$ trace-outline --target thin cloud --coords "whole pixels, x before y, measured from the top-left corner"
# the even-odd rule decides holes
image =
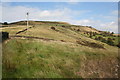
[[[74,5],[78,3],[80,1],[78,0],[68,0],[68,4],[73,4]]]
[[[118,10],[114,10],[114,12],[113,10],[111,14],[114,15],[118,15]]]
[[[30,14],[30,19],[39,20],[59,20],[63,21],[62,20],[64,21],[70,19],[74,18],[73,17],[78,15],[79,17],[79,15],[84,13],[88,11],[77,11],[66,8],[59,9],[49,10],[44,10],[36,8],[27,7],[23,6],[14,6],[6,5],[4,6],[3,7],[3,13],[2,11],[3,15],[3,19],[2,17],[3,21],[7,21],[9,22],[18,20],[22,20],[26,19],[26,12],[29,12]]]
[[[73,24],[78,25],[91,26],[99,30],[106,31],[108,31],[118,33],[118,25],[117,20],[115,21],[109,22],[105,22],[98,20],[82,19],[84,20],[72,20],[68,22],[71,22]]]
[[[30,17],[28,17],[32,20],[39,20],[39,21],[43,20],[58,21],[63,21],[68,22],[72,24],[82,25],[87,26],[91,26],[100,30],[104,30],[105,32],[105,30],[109,31],[113,31],[117,33],[118,31],[117,20],[115,20],[116,18],[118,16],[112,16],[106,17],[108,16],[102,16],[107,18],[105,19],[111,19],[111,17],[114,17],[115,19],[112,21],[108,22],[104,22],[99,20],[85,19],[76,20],[74,17],[80,16],[82,14],[90,12],[88,11],[78,11],[72,10],[68,8],[59,9],[58,7],[58,9],[50,10],[44,10],[37,8],[28,7],[22,6],[14,6],[6,5],[2,7],[3,10],[2,15],[3,13],[2,17],[3,23],[4,21],[11,22],[21,20],[26,20],[26,12],[30,12]],[[118,12],[116,12],[116,11],[112,13],[114,14]]]

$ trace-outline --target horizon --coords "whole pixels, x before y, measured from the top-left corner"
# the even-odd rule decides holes
[[[6,22],[10,23],[11,22],[15,22],[19,21],[26,20],[26,12],[29,12],[30,14],[29,19],[35,21],[57,21],[66,22],[75,25],[91,26],[96,29],[104,31],[108,31],[116,33],[118,33],[118,22],[117,24],[118,16],[118,12],[117,7],[118,9],[118,3],[116,2],[74,2],[76,3],[70,2],[6,2],[8,3],[3,3],[2,6],[3,11],[2,22]]]
[[[74,24],[70,24],[71,23],[65,22],[65,21],[48,21],[48,22],[64,22],[64,23],[67,23],[71,25],[74,25]],[[22,22],[22,21],[27,21],[27,20],[22,20],[22,21],[20,20],[20,21],[13,21],[13,22],[8,22],[8,24],[11,24],[11,23]],[[103,31],[112,33],[112,31],[111,32],[109,31],[102,30]],[[95,29],[97,28],[94,28],[93,26],[87,26],[87,27],[91,27]],[[83,25],[80,25],[78,24],[78,25],[76,24],[76,26],[83,26]],[[29,20],[29,21],[37,21],[37,20]],[[114,33],[114,34],[118,34],[119,35],[120,33],[119,32],[118,33]],[[97,29],[97,30],[101,31],[101,30]],[[42,21],[39,21],[39,22],[42,22]],[[46,21],[43,21],[43,22],[46,22]],[[2,25],[4,22],[2,22]],[[1,23],[1,22],[0,22]],[[27,24],[27,23],[26,23]],[[84,25],[85,26],[85,25]]]

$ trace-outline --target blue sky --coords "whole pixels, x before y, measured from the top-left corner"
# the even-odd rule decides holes
[[[33,20],[44,20],[59,21],[63,21],[68,22],[72,24],[82,25],[91,26],[92,26],[98,29],[103,30],[112,31],[117,32],[117,17],[118,3],[116,2],[74,2],[76,3],[70,2],[13,2],[9,3],[3,3],[3,21],[7,21],[10,22],[20,20],[24,20],[25,18],[25,11],[28,12],[26,11],[30,12],[30,19]],[[17,15],[14,17],[10,17],[14,15]],[[9,11],[9,15],[8,13],[7,11]],[[17,16],[19,17],[16,17]]]
[[[118,10],[118,3],[116,2],[82,2],[74,3],[56,2],[33,2],[35,3],[31,2],[27,3],[29,2],[14,2],[9,4],[12,6],[23,6],[37,8],[44,10],[51,10],[61,8],[59,9],[68,8],[72,10],[83,11],[87,11],[87,13],[85,13],[80,16],[74,16],[74,19],[83,19],[87,18],[87,19],[92,17],[93,18],[96,20],[99,19],[100,21],[100,19],[104,20],[101,18],[102,14],[104,16],[112,15],[110,13],[113,11]],[[100,15],[100,18],[99,16],[97,15]],[[108,21],[110,20],[105,20]]]

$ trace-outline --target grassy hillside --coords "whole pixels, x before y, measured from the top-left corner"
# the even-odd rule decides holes
[[[109,77],[113,78],[118,76],[117,73],[118,73],[117,68],[118,70],[118,47],[109,45],[99,40],[95,40],[94,37],[98,36],[102,36],[103,37],[103,35],[101,35],[101,31],[95,29],[91,27],[79,26],[75,25],[71,25],[67,23],[55,22],[39,22],[32,24],[28,28],[24,25],[18,22],[13,24],[9,24],[9,27],[0,28],[5,32],[9,32],[11,38],[3,42],[3,77],[6,78],[105,78]],[[110,35],[110,37],[114,38],[115,37],[114,42],[115,40],[117,45],[118,44],[118,40],[117,42],[118,37],[114,36]],[[90,37],[91,32],[96,33],[94,36]],[[104,36],[106,39],[107,37]]]
[[[46,24],[70,24],[66,22],[56,22],[52,21],[54,22],[50,21],[29,21],[30,26],[31,25],[35,25]],[[10,25],[26,25],[26,21],[20,21],[18,22],[14,22],[8,24]]]

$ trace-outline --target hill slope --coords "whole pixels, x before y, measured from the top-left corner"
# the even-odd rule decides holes
[[[72,25],[66,22],[62,22],[48,21],[29,21],[29,25],[39,25],[44,24],[51,25],[55,25],[56,26],[57,25],[65,27],[75,29],[73,30],[78,30],[79,28],[80,31],[87,32],[95,32],[99,33],[103,31],[95,30],[97,29],[90,27],[92,26],[84,26],[76,25]],[[12,26],[17,25],[26,25],[27,22],[25,21],[17,21],[19,22],[13,22],[8,24]]]
[[[114,78],[118,76],[117,72],[118,64],[118,48],[115,46],[111,46],[98,40],[92,39],[96,36],[102,36],[100,31],[90,27],[79,26],[75,25],[71,25],[66,23],[56,22],[32,22],[35,24],[29,23],[32,24],[28,27],[27,27],[21,23],[18,22],[13,24],[9,24],[9,27],[2,28],[3,31],[11,33],[10,34],[10,39],[5,41],[3,44],[3,77],[20,78],[72,78],[105,78],[109,77]],[[92,38],[89,37],[89,36],[92,33]],[[94,32],[95,36],[93,36]],[[115,37],[116,41],[117,37]],[[111,34],[106,34],[109,35]]]

